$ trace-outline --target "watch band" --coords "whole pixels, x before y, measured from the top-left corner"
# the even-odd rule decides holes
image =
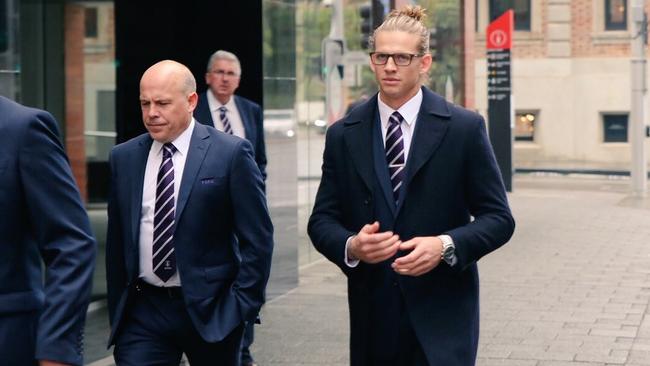
[[[443,248],[441,254],[441,260],[445,261],[448,265],[453,266],[457,262],[457,258],[455,252],[455,245],[452,238],[448,235],[440,235],[439,237],[443,244]]]

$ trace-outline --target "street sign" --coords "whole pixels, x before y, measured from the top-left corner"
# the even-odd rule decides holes
[[[511,57],[512,39],[514,24],[514,12],[512,8],[488,25],[486,34],[487,48],[487,84],[489,135],[504,182],[507,191],[512,191],[512,176],[513,172],[512,155],[512,112],[511,97],[512,93],[511,80]]]

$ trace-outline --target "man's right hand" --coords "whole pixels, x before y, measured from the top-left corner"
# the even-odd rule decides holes
[[[389,231],[387,232],[378,232],[379,228],[379,224],[376,220],[374,223],[365,225],[352,239],[348,248],[348,258],[352,260],[357,259],[367,263],[377,263],[388,259],[395,255],[399,248],[401,242],[398,236]]]

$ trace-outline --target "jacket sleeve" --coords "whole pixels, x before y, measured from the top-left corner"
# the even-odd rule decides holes
[[[119,300],[127,287],[128,279],[125,265],[124,246],[122,239],[123,229],[121,224],[122,220],[122,211],[119,204],[118,197],[118,172],[116,166],[116,159],[115,148],[111,152],[109,160],[111,175],[110,189],[108,203],[108,224],[106,238],[106,252],[105,263],[107,283],[107,298],[109,314],[109,322],[112,327],[115,327],[115,314]]]
[[[230,184],[233,209],[235,233],[238,239],[241,258],[240,270],[234,284],[243,319],[253,321],[264,302],[266,285],[269,277],[273,247],[273,228],[268,210],[263,187],[264,183],[255,163],[251,144],[245,140],[241,140],[234,152],[233,160],[231,164]]]
[[[341,187],[337,186],[337,175],[336,162],[342,159],[335,154],[341,150],[336,148],[342,144],[341,135],[337,134],[337,130],[333,127],[328,130],[323,158],[321,181],[317,193],[313,210],[308,223],[308,233],[311,240],[316,249],[337,266],[348,276],[355,269],[348,266],[345,262],[345,244],[348,238],[356,233],[345,228],[343,224],[340,193]]]
[[[483,256],[495,250],[508,241],[514,232],[515,222],[508,205],[507,197],[501,175],[492,148],[488,139],[484,119],[479,116],[474,122],[473,127],[464,146],[466,150],[465,169],[467,173],[463,189],[470,213],[475,219],[466,225],[451,230],[447,233],[453,238],[456,248],[458,263],[455,267],[460,271],[478,260]]]
[[[40,317],[37,332],[36,358],[56,361],[77,365],[82,365],[83,329],[87,307],[90,298],[96,250],[95,241],[92,235],[88,218],[75,183],[68,161],[58,137],[56,123],[51,115],[43,112],[35,114],[29,122],[19,155],[19,166],[29,218],[43,260],[47,270],[44,284],[45,304]]]

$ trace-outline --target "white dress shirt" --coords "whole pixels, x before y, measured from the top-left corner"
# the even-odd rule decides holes
[[[234,135],[246,139],[245,132],[242,120],[237,107],[234,101],[234,96],[232,96],[226,104],[221,104],[220,101],[215,98],[212,92],[209,90],[206,92],[207,96],[208,106],[216,129],[223,131],[224,127],[221,119],[220,110],[219,112],[220,107],[225,106],[227,110],[226,115],[230,123]]]
[[[153,227],[156,196],[157,176],[162,160],[162,155],[163,144],[154,140],[150,149],[146,165],[143,188],[139,238],[139,277],[148,283],[157,286],[165,287],[180,286],[181,283],[178,271],[165,283],[153,273],[152,262],[153,232]],[[174,202],[175,214],[177,209],[177,202],[187,155],[195,123],[193,118],[187,129],[172,142],[177,151],[173,154],[172,158],[174,170]]]
[[[419,88],[418,93],[401,106],[399,109],[395,110],[384,103],[378,94],[378,106],[382,135],[382,140],[385,148],[386,137],[389,121],[389,117],[397,110],[403,118],[405,123],[401,123],[400,125],[403,137],[404,149],[404,158],[405,164],[408,160],[410,147],[418,115],[422,102],[423,97],[422,90]]]
[[[416,122],[423,98],[423,94],[420,88],[418,93],[401,106],[399,109],[395,110],[388,106],[381,100],[380,95],[377,96],[382,135],[382,140],[385,148],[386,140],[386,133],[388,128],[389,118],[395,111],[399,112],[403,118],[405,123],[401,123],[400,127],[402,131],[404,147],[404,153],[405,163],[407,163]],[[350,236],[346,241],[344,259],[345,263],[350,267],[356,267],[359,263],[358,259],[352,260],[348,258],[348,250],[351,240],[354,236]],[[450,237],[449,240],[453,242]]]

